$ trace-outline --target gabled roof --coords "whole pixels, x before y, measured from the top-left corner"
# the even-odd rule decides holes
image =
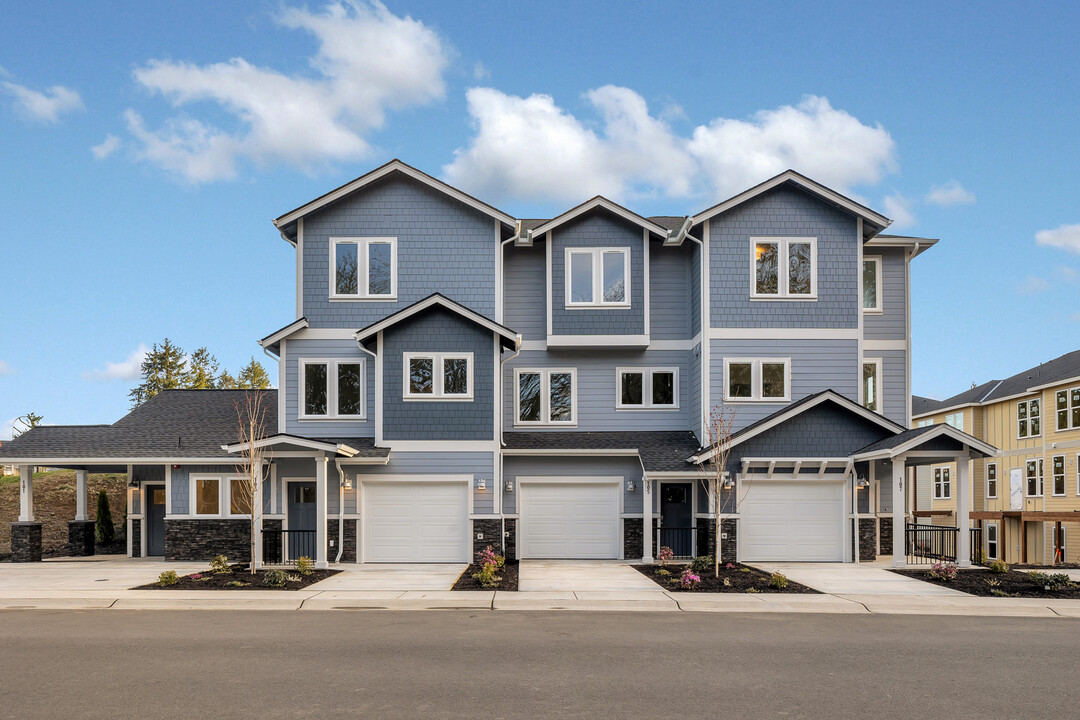
[[[379,321],[356,332],[355,337],[359,343],[374,336],[381,331],[433,307],[442,307],[467,319],[491,331],[499,336],[503,345],[514,350],[520,349],[522,339],[521,335],[446,297],[439,293],[433,294],[386,317]]]
[[[307,328],[309,324],[305,316],[301,318],[258,341],[261,347],[279,356],[279,345],[281,341],[296,332],[303,329]]]
[[[273,220],[273,224],[279,229],[286,240],[295,245],[295,233],[291,232],[297,220],[353,193],[368,185],[378,181],[393,173],[400,173],[424,184],[496,219],[512,229],[516,222],[511,216],[399,160],[394,159],[380,167],[345,184]]]
[[[991,393],[1002,382],[997,380],[991,380],[944,400],[936,400],[919,396],[912,395],[912,412],[914,418],[923,415],[935,414],[944,410],[951,410],[976,405]]]
[[[312,438],[286,433],[277,433],[254,442],[257,448],[300,448],[318,450],[339,455],[359,461],[365,459],[377,464],[386,464],[389,457],[389,448],[374,448],[374,438],[350,438],[346,439]],[[236,443],[222,446],[227,453],[235,453],[243,451],[248,447],[248,443]]]
[[[598,209],[602,209],[643,228],[661,237],[668,237],[668,228],[642,216],[602,196],[596,196],[591,199],[563,213],[558,216],[527,229],[526,239],[519,240],[519,244],[531,244],[531,238],[541,235],[577,218]]]
[[[530,432],[515,431],[503,433],[504,453],[511,455],[530,455],[587,452],[600,455],[606,452],[638,455],[646,472],[689,472],[696,469],[685,460],[699,445],[696,435],[689,431],[565,432],[536,431]]]
[[[913,251],[912,257],[916,257],[935,245],[940,240],[935,238],[927,238],[907,236],[879,234],[869,240],[864,244],[868,247],[901,247],[909,249]]]
[[[827,389],[807,396],[733,433],[724,447],[734,447],[814,407],[826,402],[831,402],[848,411],[862,418],[878,425],[884,430],[895,434],[905,431],[905,427],[864,407],[831,389]],[[706,462],[712,458],[715,453],[711,447],[704,447],[687,461],[697,464]]]
[[[890,219],[790,169],[733,197],[695,215],[693,221],[695,225],[734,208],[756,197],[785,184],[789,184],[818,197],[824,201],[862,218],[864,222],[864,239],[872,238],[892,223]]]
[[[936,438],[943,437],[950,438],[969,447],[971,452],[976,453],[981,457],[993,456],[996,452],[996,448],[964,432],[946,424],[938,424],[908,430],[872,443],[856,451],[851,457],[856,460],[888,459],[914,449]]]

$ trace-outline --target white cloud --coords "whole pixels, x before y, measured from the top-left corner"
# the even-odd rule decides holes
[[[118,363],[106,362],[104,369],[98,369],[82,373],[85,379],[97,381],[120,380],[131,380],[139,378],[141,374],[141,363],[150,349],[144,344],[142,344],[124,360]]]
[[[893,221],[889,228],[890,231],[897,230],[912,226],[916,223],[916,219],[912,209],[912,203],[900,193],[895,193],[883,199],[884,214]]]
[[[18,110],[31,119],[49,123],[54,123],[58,122],[60,115],[66,112],[83,109],[84,105],[80,95],[77,91],[59,85],[53,86],[42,91],[33,90],[24,86],[11,81],[3,81],[0,86],[13,96],[15,105]]]
[[[279,163],[309,170],[331,161],[361,158],[370,150],[365,134],[383,125],[387,111],[428,103],[445,96],[443,72],[448,63],[448,51],[439,35],[411,17],[397,17],[378,2],[346,1],[329,4],[316,13],[305,8],[285,8],[277,19],[282,26],[309,32],[320,43],[317,53],[308,60],[318,77],[285,74],[273,69],[252,65],[242,58],[202,66],[181,62],[154,60],[134,72],[136,81],[151,92],[163,95],[176,109],[210,102],[234,117],[242,129],[231,133],[188,114],[171,117],[159,129],[149,129],[138,111],[126,111],[127,127],[140,146],[138,155],[194,183],[234,177],[241,159],[264,165]]]
[[[1052,230],[1045,230],[1037,232],[1035,236],[1037,245],[1060,248],[1080,255],[1080,224],[1073,225],[1064,225]]]
[[[482,62],[478,61],[474,63],[472,74],[475,81],[482,81],[491,77],[491,73]]]
[[[1029,295],[1041,293],[1050,289],[1050,283],[1043,278],[1035,276],[1029,275],[1018,285],[1018,292],[1025,295]]]
[[[976,199],[975,195],[962,186],[958,181],[954,180],[940,186],[933,186],[925,198],[925,202],[943,207],[948,207],[963,204],[971,204],[975,203]]]
[[[12,418],[1,422],[0,423],[0,441],[7,441],[13,439],[13,428],[17,418]]]
[[[866,126],[845,111],[833,109],[826,98],[809,96],[797,105],[761,111],[746,120],[719,118],[695,128],[689,136],[676,133],[667,122],[681,111],[669,107],[654,117],[642,96],[625,87],[605,86],[588,92],[584,97],[599,119],[580,119],[558,105],[550,95],[512,96],[491,88],[474,88],[467,91],[468,109],[476,129],[467,146],[456,151],[454,161],[442,169],[448,181],[485,195],[548,201],[575,201],[599,193],[615,199],[657,195],[671,197],[707,195],[714,199],[727,197],[791,167],[845,193],[858,184],[874,184],[895,167],[895,142],[881,126]]]
[[[3,360],[0,360],[0,376],[10,375],[14,375],[16,372],[8,363]]]
[[[96,159],[101,160],[107,158],[120,148],[121,144],[120,138],[112,134],[108,134],[102,143],[89,148]]]

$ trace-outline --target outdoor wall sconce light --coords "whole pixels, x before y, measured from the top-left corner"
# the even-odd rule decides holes
[[[352,489],[352,480],[346,476],[341,483],[342,488],[347,490]]]
[[[505,480],[505,492],[514,492],[514,484],[513,480]]]
[[[479,490],[486,490],[486,479],[482,478],[476,478],[476,488]]]
[[[869,486],[868,480],[864,477],[859,477],[857,481],[857,488],[863,489]]]
[[[732,479],[728,478],[723,482],[722,487],[723,490],[731,490],[735,487],[735,483]]]
[[[635,492],[636,488],[634,481],[632,479],[627,481],[626,486],[626,490],[629,492]]]

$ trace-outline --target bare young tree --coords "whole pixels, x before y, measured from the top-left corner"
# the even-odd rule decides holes
[[[257,446],[257,441],[265,437],[267,409],[262,392],[255,390],[245,393],[245,401],[236,403],[238,423],[238,441],[243,447],[241,453],[242,461],[235,466],[236,474],[231,491],[232,512],[250,516],[250,574],[256,573],[256,544],[261,541],[262,499],[262,485],[266,455],[265,449]]]
[[[726,467],[731,450],[730,443],[735,415],[734,408],[720,405],[713,408],[710,414],[706,430],[708,446],[712,454],[711,458],[705,462],[709,464],[709,475],[701,480],[713,501],[715,545],[714,562],[714,576],[718,578],[721,554],[722,522],[722,492],[730,481]]]

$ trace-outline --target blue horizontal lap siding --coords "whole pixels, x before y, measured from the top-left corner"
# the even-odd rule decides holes
[[[404,482],[432,479],[442,475],[472,475],[471,490],[473,497],[473,514],[495,514],[494,501],[496,490],[494,480],[495,457],[493,452],[403,452],[393,451],[388,465],[362,466],[349,471],[354,480],[354,487],[358,487],[366,476],[379,476],[379,480],[391,476],[398,476]],[[486,479],[486,489],[477,490],[475,481],[480,478]],[[347,498],[346,511],[350,511]],[[355,512],[355,495],[352,506]]]
[[[494,219],[414,180],[397,175],[377,183],[304,218],[303,312],[311,327],[336,328],[362,328],[435,292],[439,292],[483,315],[494,318],[496,241]],[[397,301],[330,301],[330,237],[397,237]]]
[[[692,291],[691,262],[692,247],[688,244],[678,247],[664,247],[661,242],[651,241],[650,256],[650,335],[652,340],[670,340],[687,339],[691,337],[691,308],[696,307],[696,301]]]
[[[504,311],[503,324],[521,334],[524,340],[533,341],[544,340],[546,336],[546,244],[542,241],[536,241],[532,247],[517,247],[509,245],[504,248]]]
[[[904,258],[904,251],[900,248],[866,248],[864,252],[868,255],[877,255],[881,257],[882,267],[881,295],[882,313],[864,313],[864,339],[877,340],[895,339],[902,340],[907,337],[906,314],[906,264]]]
[[[549,234],[551,239],[552,331],[553,335],[644,335],[644,253],[642,228],[604,213],[598,212],[558,227]],[[579,309],[571,310],[566,307],[566,289],[565,251],[569,248],[630,247],[631,308]]]
[[[789,327],[857,328],[860,309],[861,270],[858,266],[858,238],[855,218],[797,190],[778,188],[710,220],[710,253],[711,323],[713,327]],[[817,237],[817,301],[771,301],[751,300],[751,237],[786,237]]]
[[[441,309],[433,309],[385,330],[383,334],[383,436],[385,440],[494,440],[494,337],[491,332],[454,313]],[[428,401],[404,400],[403,355],[407,352],[473,352],[473,399],[469,401]]]
[[[513,491],[503,493],[503,512],[509,514],[521,512],[517,505],[518,477],[571,477],[578,478],[622,476],[623,513],[642,513],[642,468],[638,458],[627,456],[506,456],[503,461],[503,480],[513,480]],[[631,493],[626,490],[626,480],[634,480],[635,491]]]
[[[285,432],[307,437],[374,437],[374,387],[375,375],[373,358],[360,350],[354,339],[328,340],[287,340],[284,360],[286,364],[285,393]],[[342,359],[365,363],[366,420],[299,420],[300,411],[299,386],[299,360],[304,358],[319,359]]]
[[[907,426],[907,369],[905,359],[906,355],[905,351],[876,351],[864,350],[864,359],[869,360],[880,358],[882,362],[882,391],[884,403],[881,411],[883,415],[902,425]]]

